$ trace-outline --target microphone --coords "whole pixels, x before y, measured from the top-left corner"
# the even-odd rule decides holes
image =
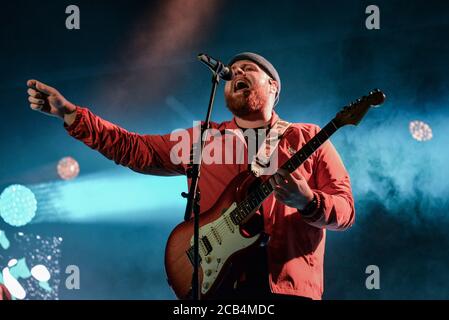
[[[220,61],[213,58],[206,54],[202,53],[198,54],[198,59],[209,67],[211,70],[219,75],[219,77],[226,81],[232,80],[233,76],[231,69]]]

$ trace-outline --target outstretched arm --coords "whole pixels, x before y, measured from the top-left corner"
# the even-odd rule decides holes
[[[28,80],[28,86],[29,102],[32,109],[64,120],[64,126],[71,136],[81,141],[91,148],[98,151],[116,163],[130,168],[135,171],[143,173],[161,175],[176,175],[185,174],[185,166],[181,163],[174,163],[170,157],[170,152],[177,141],[170,141],[170,135],[142,135],[130,132],[99,117],[87,109],[75,105],[64,98],[58,90],[36,80]]]

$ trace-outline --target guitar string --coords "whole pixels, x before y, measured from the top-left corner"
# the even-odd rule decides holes
[[[210,238],[214,238],[214,242],[218,242],[219,246],[220,244],[216,238],[213,229],[220,232],[219,234],[229,228],[226,222],[224,215],[222,215],[223,219],[223,220],[217,223],[217,225],[210,227],[206,234],[202,234],[207,237],[210,243]],[[259,207],[265,199],[269,197],[273,192],[275,190],[270,190],[269,194],[265,197],[263,198],[261,202],[257,207]],[[288,163],[292,160],[294,156],[288,160],[284,165],[288,165]],[[235,211],[238,207],[237,205],[237,208],[226,215],[230,218],[230,214]],[[302,163],[302,161],[301,160],[298,166],[294,165],[297,169]],[[247,198],[248,199],[255,192],[249,194]],[[240,224],[236,225],[235,225],[238,229],[240,226]],[[262,189],[262,194],[266,193]],[[231,223],[233,223],[232,218],[230,222]]]
[[[229,228],[226,222],[224,215],[222,215],[223,219],[223,220],[217,223],[217,225],[210,227],[210,228],[207,232],[207,233],[201,235],[208,237],[206,238],[210,241],[209,239],[212,238],[214,239],[214,242],[218,242],[219,246],[220,244],[216,238],[212,229],[214,229],[220,232],[221,233],[225,231],[225,230]],[[273,190],[270,190],[269,194],[265,197],[263,199],[259,205],[258,204],[258,208],[264,200],[270,196],[273,192]],[[236,210],[237,208],[226,215],[230,218],[230,214]],[[236,225],[234,226],[238,228],[239,228],[240,224]],[[230,222],[231,223],[233,223],[232,218]],[[252,192],[247,198],[251,196]],[[293,157],[288,160],[290,161]],[[243,202],[244,201],[240,202],[243,203]]]
[[[223,218],[222,221],[218,222],[216,226],[212,226],[204,236],[206,236],[210,242],[209,238],[213,238],[220,246],[220,244],[216,238],[212,229],[212,228],[220,232],[219,237],[225,230],[229,229],[228,223],[226,223],[226,218],[229,217],[230,219],[230,214],[236,210],[237,208],[232,211],[226,214],[226,217],[224,213],[220,218]],[[272,189],[269,194],[260,202],[262,202],[267,198],[270,196],[273,191]],[[234,226],[239,229],[240,225],[240,223]],[[232,218],[230,222],[231,223],[233,223]]]
[[[219,240],[214,233],[214,230],[218,231],[220,239],[221,237],[221,233],[228,229],[231,229],[228,224],[229,223],[234,224],[236,228],[240,228],[240,223],[236,225],[233,223],[232,218],[230,218],[231,213],[235,211],[235,208],[234,210],[227,214],[226,218],[224,214],[220,217],[223,217],[222,221],[218,222],[216,226],[211,226],[207,233],[204,235],[209,238],[210,237],[211,237],[220,245],[221,245]],[[266,198],[270,195],[272,191],[267,195],[267,196],[263,198],[259,205],[256,207],[259,207]],[[226,220],[227,216],[228,217],[229,217],[231,221],[227,223]],[[250,214],[253,210],[247,214],[250,215]],[[247,198],[251,196],[252,192]],[[235,231],[229,230],[233,233]],[[242,204],[245,200],[241,202]],[[237,206],[236,210],[237,208],[238,210],[238,204]]]
[[[302,146],[302,148],[283,165],[292,164],[292,159],[296,157],[300,164],[298,165],[294,165],[295,170],[312,154],[326,141],[327,141],[332,134],[330,134],[324,130],[328,126],[326,125],[323,129],[318,132],[315,136]],[[219,241],[214,234],[214,230],[218,231],[220,236],[222,232],[229,228],[228,223],[226,223],[226,218],[223,213],[222,217],[222,221],[218,222],[217,225],[213,226],[204,234],[210,242],[209,238],[212,238],[220,245]],[[307,147],[312,150],[307,157],[300,153]],[[322,131],[326,136],[322,142],[318,136],[319,136]],[[313,144],[315,139],[318,141],[318,146],[312,146],[311,143]],[[261,203],[273,193],[272,189],[269,194],[261,201]],[[230,218],[230,215],[235,209],[226,215]],[[239,229],[240,224],[234,226]],[[331,120],[331,122],[337,130],[337,128]],[[301,161],[300,157],[305,158]],[[233,223],[232,218],[230,223]]]

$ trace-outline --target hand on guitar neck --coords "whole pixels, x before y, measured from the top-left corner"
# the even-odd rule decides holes
[[[296,208],[300,210],[304,209],[304,207],[313,200],[314,196],[312,189],[309,186],[305,178],[297,171],[290,173],[287,170],[280,168],[276,174],[268,180],[273,188],[275,198],[289,207]]]
[[[274,176],[269,179],[271,185],[276,199],[290,207],[302,210],[314,199],[314,194],[304,177],[294,168],[289,171],[284,168],[280,168]],[[370,107],[382,104],[386,96],[379,90],[373,90],[369,95],[355,101],[338,113],[334,119],[322,130],[323,135],[327,135],[327,139],[337,128],[350,124],[355,125],[359,123]],[[319,139],[320,132],[311,142],[316,139],[319,143],[312,143],[310,147],[312,147],[312,152],[326,139]],[[326,128],[333,127],[331,131]]]

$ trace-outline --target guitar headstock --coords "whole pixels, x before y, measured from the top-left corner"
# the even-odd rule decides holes
[[[341,127],[349,124],[353,125],[357,125],[362,119],[369,109],[371,107],[375,107],[383,103],[386,97],[384,93],[378,89],[375,89],[368,94],[368,96],[364,96],[351,103],[343,108],[336,116],[333,121],[339,127]]]

